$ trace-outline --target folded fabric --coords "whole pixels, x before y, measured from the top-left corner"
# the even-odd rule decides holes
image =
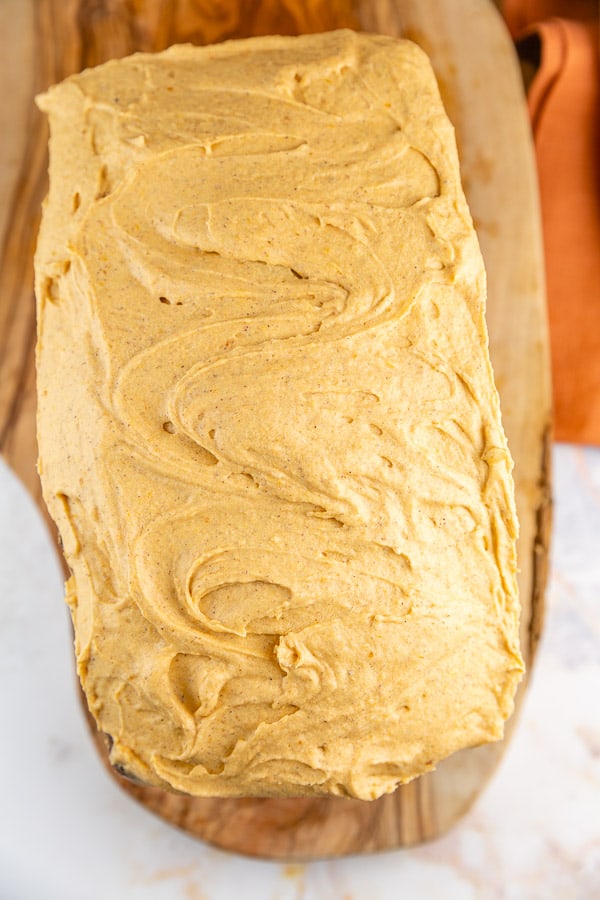
[[[535,142],[541,197],[545,249],[555,408],[555,435],[558,440],[600,444],[600,111],[598,3],[588,0],[506,0],[503,11],[510,29],[524,55],[538,57],[539,67],[528,92],[528,102]]]
[[[547,19],[558,17],[581,21],[596,19],[598,12],[598,0],[505,0],[502,4],[502,11],[512,36],[516,38],[529,26]]]

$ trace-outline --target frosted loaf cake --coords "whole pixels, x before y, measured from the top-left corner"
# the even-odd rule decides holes
[[[343,32],[297,38],[266,37],[202,48],[186,46],[112,62],[70,78],[38,99],[51,120],[50,181],[36,256],[38,311],[39,466],[46,501],[60,532],[72,576],[67,584],[80,678],[97,725],[112,738],[111,761],[144,782],[201,796],[340,794],[372,799],[417,776],[458,749],[500,738],[523,667],[519,651],[512,468],[488,355],[483,264],[461,187],[455,143],[427,58],[410,42]]]

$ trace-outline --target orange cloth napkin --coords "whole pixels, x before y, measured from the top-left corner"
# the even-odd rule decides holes
[[[532,46],[532,34],[539,39],[539,68],[529,88],[528,102],[534,135],[539,177],[545,249],[555,408],[555,436],[557,440],[600,444],[600,82],[598,0],[504,0],[503,11],[511,32],[526,53]]]

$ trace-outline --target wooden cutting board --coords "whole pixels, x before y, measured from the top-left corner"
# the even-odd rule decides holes
[[[430,54],[450,117],[456,126],[464,183],[485,258],[489,285],[488,316],[492,358],[502,402],[504,421],[514,459],[520,524],[519,553],[523,654],[530,670],[541,629],[550,525],[549,445],[551,420],[548,347],[540,225],[534,161],[519,69],[510,39],[492,2],[481,0],[361,0],[354,11],[363,30],[413,38]],[[0,257],[0,449],[45,514],[36,470],[34,353],[35,317],[32,289],[32,255],[46,183],[46,125],[31,103],[33,93],[81,68],[140,49],[157,50],[181,40],[204,41],[198,27],[199,0],[8,0],[0,0],[0,234],[5,234]],[[458,753],[427,775],[372,803],[341,799],[257,800],[197,800],[131,784],[110,769],[122,788],[154,812],[192,834],[224,848],[251,855],[282,859],[307,859],[373,851],[415,844],[443,833],[468,810],[497,765],[519,715],[510,720],[504,742]],[[246,17],[222,19],[229,36],[243,36],[251,26],[258,0],[241,4]],[[91,724],[100,755],[106,760],[106,744]],[[517,698],[517,713],[528,683],[525,679]],[[212,5],[223,13],[225,3]]]

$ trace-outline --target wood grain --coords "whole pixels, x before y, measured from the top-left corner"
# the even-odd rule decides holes
[[[356,4],[357,24],[366,30],[411,37],[430,53],[459,142],[463,179],[484,254],[489,280],[488,319],[492,357],[502,401],[505,426],[513,454],[521,530],[519,552],[523,653],[530,669],[541,630],[550,526],[550,387],[539,211],[531,142],[516,58],[505,30],[489,0],[462,0],[459,16],[455,0],[365,0]],[[44,511],[36,470],[34,354],[35,318],[32,285],[32,255],[46,181],[46,126],[30,100],[33,93],[81,68],[138,50],[158,50],[182,40],[200,43],[274,30],[288,32],[317,30],[325,12],[332,27],[344,5],[315,0],[294,18],[287,3],[269,4],[278,11],[277,27],[271,28],[262,1],[213,4],[202,0],[5,0],[0,8],[0,74],[20,87],[7,93],[1,121],[10,134],[2,141],[0,197],[4,235],[0,260],[0,449]],[[342,799],[262,800],[197,800],[133,784],[109,769],[127,792],[163,818],[218,846],[250,855],[284,859],[304,859],[394,848],[430,839],[447,830],[473,803],[497,764],[518,717],[512,717],[504,742],[455,754],[428,775],[373,803]],[[107,745],[91,721],[92,732],[105,762]],[[14,72],[32,73],[31,81],[14,79]],[[516,702],[519,707],[528,681],[523,682]]]

